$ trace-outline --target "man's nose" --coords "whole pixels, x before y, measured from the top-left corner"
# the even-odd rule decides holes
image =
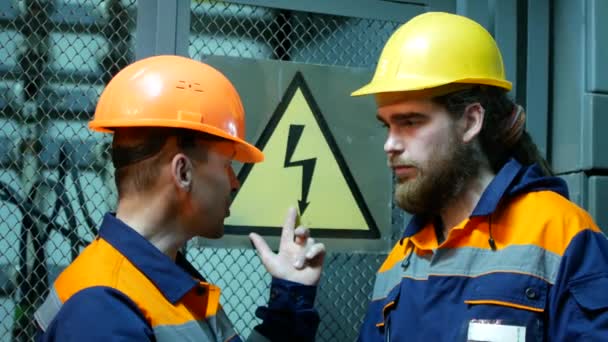
[[[236,176],[236,175],[232,167],[233,166],[230,166],[228,171],[229,175],[231,190],[234,191],[238,190],[240,187],[240,183]]]
[[[384,149],[385,153],[390,154],[396,154],[400,153],[404,151],[405,145],[402,139],[398,136],[394,134],[389,134],[384,145]]]

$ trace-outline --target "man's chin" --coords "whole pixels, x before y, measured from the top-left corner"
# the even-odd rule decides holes
[[[405,181],[400,181],[396,183],[395,184],[395,188],[396,194],[398,194],[401,196],[411,196],[413,192],[417,191],[415,184],[412,180],[403,180]]]
[[[219,239],[223,237],[224,236],[224,232],[223,231],[208,237],[210,239]]]
[[[419,189],[420,185],[423,180],[417,176],[410,176],[408,177],[404,176],[402,177],[397,177],[395,180],[394,185],[396,189],[400,188],[402,189],[401,191],[409,192],[413,191],[417,191]]]
[[[201,233],[199,236],[208,239],[219,239],[223,237],[224,235],[224,225],[222,222],[221,225],[218,227],[212,230],[207,230]]]
[[[413,189],[411,184],[398,184],[394,195],[394,199],[397,205],[402,209],[412,215],[421,214],[426,212],[429,208],[424,207],[419,196],[418,190]]]

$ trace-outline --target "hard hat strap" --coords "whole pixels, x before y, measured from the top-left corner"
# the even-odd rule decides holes
[[[153,156],[160,152],[167,140],[168,136],[164,135],[156,138],[134,146],[133,147],[121,146],[112,146],[111,155],[113,164],[116,170],[117,169],[136,163]]]
[[[191,149],[196,148],[196,141],[226,141],[224,138],[192,130],[180,128],[169,128],[159,127],[152,130],[149,128],[141,128],[148,130],[146,134],[147,138],[142,140],[140,143],[132,146],[124,146],[113,144],[111,153],[113,165],[117,169],[133,164],[154,156],[160,152],[170,137],[175,137],[177,148],[187,153]]]

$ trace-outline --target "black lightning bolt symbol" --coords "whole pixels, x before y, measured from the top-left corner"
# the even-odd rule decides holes
[[[298,166],[302,166],[302,188],[301,197],[298,201],[299,211],[302,216],[309,204],[307,200],[308,195],[316,162],[316,158],[314,158],[298,161],[291,161],[292,156],[299,141],[305,126],[303,125],[290,125],[288,137],[287,146],[284,164],[285,168]]]

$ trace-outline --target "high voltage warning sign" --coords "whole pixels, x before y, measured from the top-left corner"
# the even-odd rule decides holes
[[[293,205],[298,208],[302,224],[314,230],[313,234],[318,237],[379,238],[378,230],[361,194],[328,127],[301,74],[297,72],[256,145],[265,153],[265,162],[244,165],[238,176],[241,186],[234,198],[231,208],[231,215],[225,220],[227,233],[245,234],[254,231],[264,234],[279,234],[288,207]]]

